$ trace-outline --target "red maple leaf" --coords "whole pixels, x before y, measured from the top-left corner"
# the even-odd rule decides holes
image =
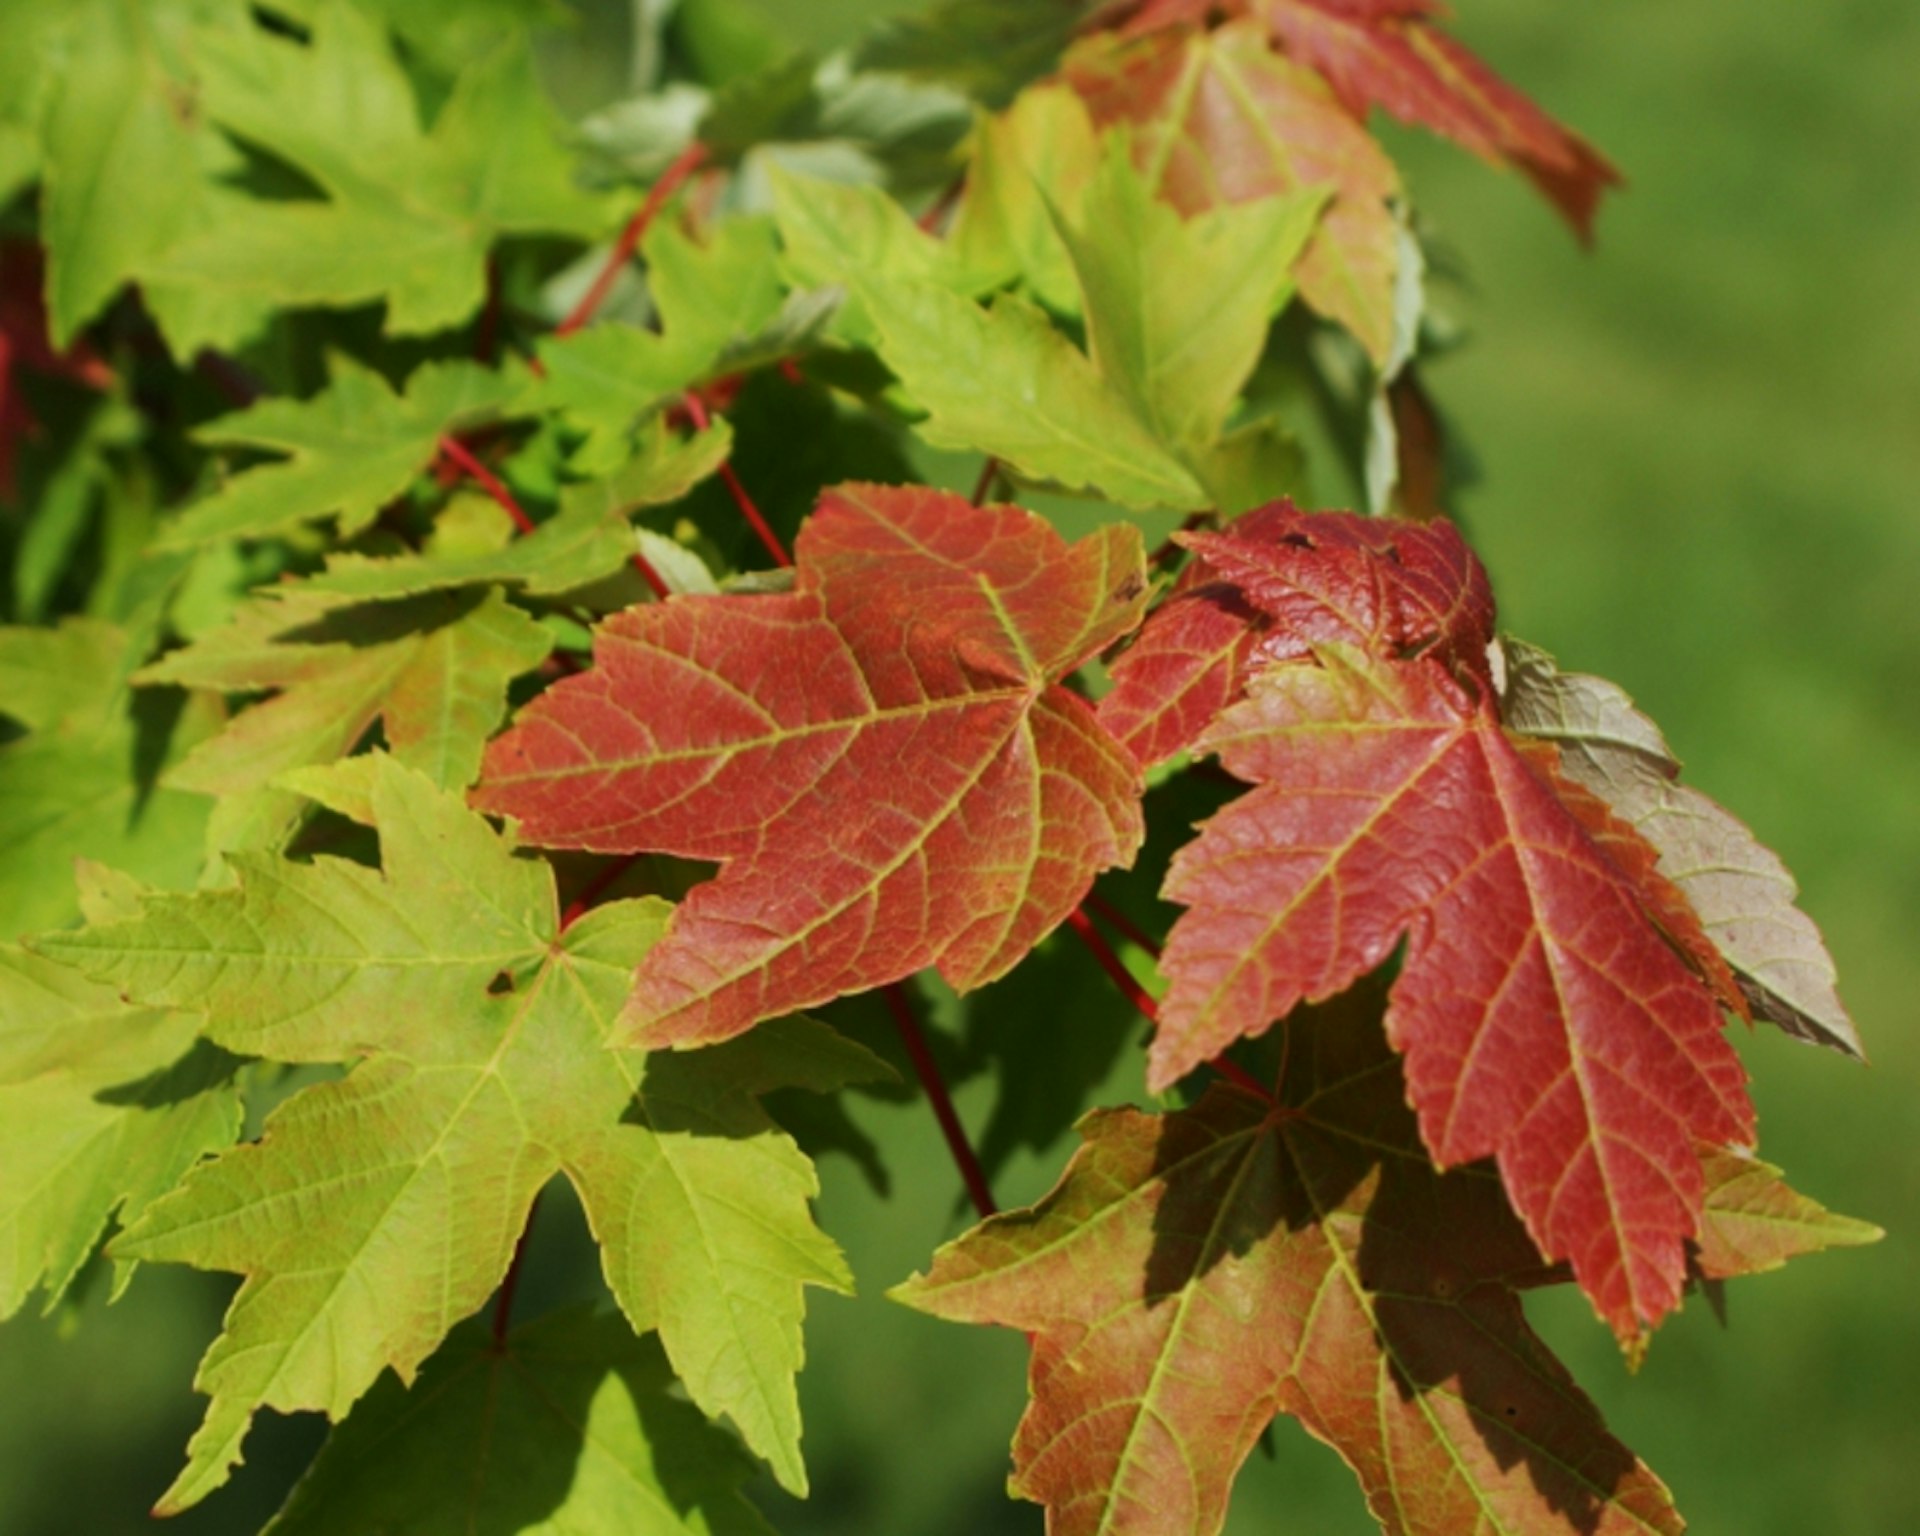
[[[1149,0],[1128,26],[1135,33],[1199,22],[1215,11],[1253,16],[1287,54],[1324,78],[1350,112],[1361,118],[1375,106],[1403,121],[1438,132],[1492,163],[1511,164],[1529,177],[1586,241],[1602,194],[1622,181],[1618,170],[1588,142],[1559,123],[1436,24],[1449,13],[1433,0],[1208,0]]]
[[[1576,1277],[1623,1338],[1656,1321],[1677,1303],[1703,1194],[1694,1141],[1746,1142],[1754,1120],[1714,996],[1738,993],[1680,893],[1656,872],[1653,850],[1594,798],[1563,784],[1552,748],[1514,741],[1503,728],[1485,659],[1494,615],[1483,573],[1451,527],[1302,513],[1285,506],[1188,540],[1208,563],[1217,639],[1231,599],[1259,615],[1238,663],[1243,693],[1194,744],[1254,788],[1211,820],[1173,863],[1165,894],[1189,908],[1172,931],[1162,963],[1170,981],[1149,1079],[1161,1087],[1297,1006],[1335,994],[1406,947],[1388,1021],[1428,1147],[1442,1167],[1492,1155],[1542,1252],[1571,1262]],[[1129,693],[1179,664],[1157,635],[1157,615],[1119,672],[1110,716],[1126,724]],[[1176,637],[1195,629],[1191,612],[1170,623]]]
[[[999,977],[1075,907],[1100,869],[1129,862],[1142,836],[1139,773],[1130,756],[1060,679],[1137,625],[1147,592],[1138,531],[1113,526],[1070,546],[1037,517],[1009,505],[975,509],[961,497],[925,489],[850,485],[827,492],[797,542],[798,582],[791,593],[679,598],[616,615],[597,632],[595,668],[546,692],[489,751],[474,804],[517,818],[530,842],[617,852],[650,850],[721,863],[720,875],[692,890],[639,971],[625,1019],[630,1039],[654,1047],[722,1039],[771,1017],[901,978],[931,964],[961,990]]]
[[[1198,556],[1113,669],[1114,687],[1099,705],[1103,722],[1149,766],[1191,746],[1221,709],[1240,695],[1251,667],[1308,656],[1316,643],[1335,642],[1360,646],[1377,655],[1403,658],[1431,652],[1453,672],[1490,688],[1485,651],[1493,630],[1493,598],[1483,570],[1449,522],[1418,525],[1345,513],[1304,513],[1283,499],[1243,515],[1221,532],[1185,532],[1175,538]]]

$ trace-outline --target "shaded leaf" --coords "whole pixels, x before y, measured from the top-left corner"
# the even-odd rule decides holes
[[[1509,638],[1502,641],[1506,674],[1504,713],[1512,728],[1558,746],[1565,775],[1600,798],[1659,853],[1659,869],[1684,895],[1731,968],[1753,1012],[1799,1038],[1864,1058],[1858,1032],[1837,993],[1835,968],[1815,924],[1796,907],[1797,887],[1786,867],[1740,821],[1701,792],[1677,782],[1680,769],[1655,724],[1637,711],[1624,691],[1602,678],[1561,672],[1547,653]]]
[[[330,358],[330,385],[307,401],[268,399],[203,426],[195,435],[210,445],[285,453],[288,460],[241,471],[210,496],[190,506],[164,530],[158,544],[163,548],[184,548],[223,538],[262,538],[322,517],[335,517],[342,538],[360,532],[436,458],[439,438],[499,416],[524,385],[524,375],[516,368],[497,371],[466,362],[429,363],[414,371],[403,394],[396,394],[381,376],[342,354]]]
[[[195,1048],[196,1020],[187,1015],[134,1007],[75,972],[8,945],[0,945],[0,1168],[0,1319],[12,1315],[36,1286],[43,1287],[48,1310],[58,1301],[113,1219],[129,1225],[204,1154],[231,1144],[240,1129],[240,1103],[232,1085],[233,1059],[210,1047]],[[125,1284],[133,1265],[122,1264],[115,1291]]]
[[[197,1379],[214,1400],[162,1511],[187,1507],[227,1479],[256,1408],[319,1409],[339,1420],[387,1366],[409,1381],[456,1321],[477,1309],[502,1278],[536,1192],[558,1171],[574,1182],[600,1244],[608,1281],[635,1329],[656,1328],[696,1403],[731,1415],[788,1488],[804,1489],[792,1377],[799,1365],[803,1285],[849,1286],[839,1252],[813,1227],[806,1203],[816,1190],[812,1167],[764,1115],[755,1096],[788,1083],[831,1085],[869,1070],[866,1056],[805,1021],[786,1021],[748,1050],[655,1059],[605,1048],[633,968],[659,936],[668,908],[653,900],[606,905],[561,933],[552,873],[424,779],[383,756],[370,771],[384,872],[322,856],[310,865],[237,854],[238,889],[148,898],[140,917],[41,939],[38,948],[119,987],[137,1003],[204,1008],[208,1036],[232,1049],[287,1062],[357,1062],[346,1077],[300,1091],[270,1117],[262,1137],[200,1168],[116,1243],[115,1254],[235,1272],[246,1277]]]
[[[463,71],[430,128],[423,131],[414,90],[380,22],[343,0],[324,0],[309,7],[312,37],[307,45],[259,27],[204,35],[196,52],[199,98],[207,114],[235,136],[292,164],[327,194],[323,199],[229,200],[217,225],[173,245],[150,268],[156,276],[206,294],[238,290],[261,306],[348,305],[384,300],[390,334],[422,334],[460,323],[479,307],[485,295],[485,256],[504,233],[592,236],[608,222],[602,203],[572,186],[573,157],[558,141],[558,122],[538,86],[528,48],[499,48]]]
[[[1109,7],[1105,0],[941,0],[921,13],[884,19],[860,46],[855,57],[862,67],[948,82],[991,105],[1004,105],[1025,85],[1050,71],[1076,33]]]
[[[169,772],[168,783],[221,797],[211,832],[215,851],[274,845],[299,815],[298,798],[270,783],[284,771],[344,758],[378,721],[395,756],[444,787],[459,788],[477,776],[483,745],[506,714],[508,683],[541,662],[552,647],[550,634],[496,591],[429,595],[393,605],[354,607],[352,599],[292,584],[264,589],[238,609],[228,623],[148,666],[135,679],[230,693],[272,689],[275,694],[238,713],[223,732],[201,743]]]
[[[683,1045],[735,1035],[760,1020],[901,978],[932,964],[962,990],[1002,975],[1076,905],[1098,870],[1128,861],[1141,838],[1138,772],[1060,679],[1137,623],[1145,592],[1139,534],[1118,525],[1069,547],[1040,519],[1013,507],[979,508],[935,490],[850,485],[827,492],[799,537],[797,583],[791,593],[674,600],[617,614],[598,630],[595,668],[542,694],[490,750],[475,804],[515,818],[531,842],[609,851],[656,850],[723,864],[719,877],[693,889],[639,973],[623,1026],[634,1042]]]
[[[724,420],[686,439],[675,438],[660,423],[629,462],[604,479],[566,489],[555,514],[529,534],[495,549],[380,558],[338,553],[330,558],[326,572],[307,581],[304,590],[361,600],[397,598],[440,589],[482,584],[510,585],[530,595],[551,595],[591,584],[628,565],[637,547],[632,514],[640,508],[677,501],[718,469],[731,452],[732,434]]]
[[[1276,1102],[1216,1086],[1194,1108],[1166,1115],[1106,1109],[1082,1122],[1083,1145],[1055,1190],[1035,1207],[995,1217],[938,1253],[933,1268],[893,1294],[941,1317],[1021,1328],[1032,1336],[1031,1403],[1014,1441],[1014,1491],[1047,1505],[1055,1535],[1220,1531],[1233,1477],[1272,1416],[1290,1414],[1349,1462],[1384,1530],[1409,1536],[1454,1536],[1465,1531],[1613,1536],[1682,1530],[1661,1483],[1606,1431],[1596,1410],[1526,1325],[1516,1290],[1545,1280],[1540,1259],[1484,1169],[1437,1174],[1423,1153],[1394,1057],[1380,1036],[1378,988],[1365,987],[1337,1004],[1288,1019],[1287,1069]]]
[[[676,1397],[668,1363],[654,1341],[638,1338],[620,1316],[569,1309],[521,1326],[497,1344],[477,1321],[457,1327],[410,1387],[383,1379],[333,1434],[266,1532],[274,1536],[331,1536],[340,1532],[404,1531],[411,1536],[523,1536],[531,1531],[569,1536],[769,1536],[769,1528],[738,1490],[753,1469],[733,1440]]]
[[[68,619],[58,629],[0,628],[0,715],[27,727],[24,735],[0,745],[0,940],[59,925],[79,915],[71,874],[76,858],[93,858],[157,884],[189,885],[199,871],[211,802],[200,795],[155,785],[161,770],[216,729],[222,714],[215,701],[180,702],[179,694],[132,694],[126,677],[147,650],[144,640],[98,620]]]

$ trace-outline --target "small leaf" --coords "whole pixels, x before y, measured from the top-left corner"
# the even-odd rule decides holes
[[[558,141],[558,122],[540,90],[525,46],[501,48],[462,71],[430,130],[423,131],[412,85],[380,22],[343,0],[310,5],[312,36],[307,44],[252,26],[202,37],[196,59],[200,105],[221,127],[295,166],[324,191],[324,199],[228,199],[215,225],[173,245],[149,269],[157,277],[203,295],[238,290],[263,306],[353,305],[384,299],[390,334],[420,335],[458,324],[478,309],[485,295],[485,260],[494,240],[505,233],[593,236],[608,222],[602,203],[572,185],[573,157]]]
[[[1099,870],[1129,861],[1141,838],[1138,773],[1061,678],[1135,624],[1146,593],[1138,532],[1118,525],[1069,547],[1036,516],[925,489],[851,485],[827,492],[798,540],[798,580],[791,593],[680,599],[618,613],[597,632],[596,667],[543,693],[490,750],[475,804],[515,819],[531,842],[611,851],[656,850],[723,864],[721,875],[692,891],[640,971],[622,1026],[635,1044],[685,1045],[737,1035],[759,1020],[899,979],[932,964],[962,990],[1001,976],[1074,908]]]
[[[1703,1278],[1720,1280],[1775,1270],[1794,1257],[1838,1247],[1864,1246],[1878,1241],[1886,1234],[1872,1224],[1835,1214],[1787,1186],[1779,1169],[1735,1149],[1707,1146],[1701,1152],[1707,1188],[1702,1229],[1694,1259]]]
[[[308,401],[270,399],[206,425],[195,434],[203,443],[285,453],[289,460],[242,471],[211,496],[189,507],[162,533],[159,548],[186,548],[223,538],[263,538],[321,517],[336,517],[342,538],[360,532],[436,458],[438,439],[496,417],[524,387],[524,376],[517,368],[495,371],[465,362],[426,363],[409,378],[404,395],[397,395],[379,375],[342,354],[330,358],[330,385]]]
[[[491,584],[509,585],[531,596],[553,595],[597,582],[629,564],[637,546],[632,514],[641,508],[677,501],[720,468],[731,452],[732,432],[723,419],[687,439],[677,439],[659,422],[630,460],[604,479],[565,489],[557,513],[531,533],[494,550],[380,558],[338,553],[330,558],[326,572],[305,582],[303,590],[355,599],[390,599],[457,587]]]
[[[269,785],[283,771],[344,758],[378,721],[396,758],[448,788],[464,786],[477,775],[483,744],[506,715],[508,683],[544,660],[553,642],[545,629],[494,591],[454,594],[435,593],[386,606],[353,606],[351,599],[294,584],[266,588],[235,611],[228,623],[144,669],[135,680],[230,692],[273,689],[274,695],[240,712],[220,734],[202,742],[169,772],[168,783],[221,797],[210,834],[214,851],[275,845],[300,813],[296,798]]]

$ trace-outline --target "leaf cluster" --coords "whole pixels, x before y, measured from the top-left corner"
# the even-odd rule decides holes
[[[798,1390],[807,1294],[857,1279],[814,1215],[815,1154],[859,1143],[848,1090],[924,1095],[982,1220],[892,1293],[927,1314],[1025,1331],[1033,1361],[1011,1484],[1061,1532],[1216,1533],[1240,1463],[1281,1414],[1337,1450],[1391,1533],[1679,1531],[1671,1499],[1526,1326],[1525,1291],[1574,1284],[1633,1357],[1690,1290],[1878,1234],[1797,1194],[1763,1161],[1730,1019],[1861,1055],[1821,940],[1780,861],[1699,791],[1625,694],[1498,630],[1489,578],[1452,521],[1443,433],[1417,372],[1448,335],[1404,181],[1368,125],[1376,108],[1525,174],[1586,238],[1613,167],[1465,49],[1428,0],[944,0],[821,59],[702,7],[638,6],[630,94],[569,123],[534,67],[545,0],[444,7],[412,0],[91,0],[10,8],[0,33],[0,965],[0,1315],[162,1262],[240,1278],[195,1382],[209,1407],[159,1512],[187,1509],[229,1479],[258,1411],[325,1413],[333,1432],[270,1530],[764,1532],[744,1486],[757,1468],[805,1493]],[[599,1253],[603,1304],[518,1319],[515,1295],[543,1188],[566,1182]],[[1154,1026],[1135,1107],[1089,1105],[1082,1058],[1111,985]],[[1076,1119],[1079,1145],[1038,1205],[995,1212],[994,1161],[1019,1136],[1050,1155]],[[982,1157],[954,1112],[940,1061],[1004,1072]],[[855,1040],[840,1000],[876,992],[897,1034]]]

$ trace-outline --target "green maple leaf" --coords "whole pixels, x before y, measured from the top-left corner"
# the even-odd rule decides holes
[[[630,514],[641,508],[677,501],[718,469],[731,453],[732,432],[721,419],[706,430],[678,440],[657,420],[632,459],[607,478],[566,489],[554,516],[526,536],[493,548],[439,552],[380,559],[344,553],[331,558],[325,573],[305,583],[306,590],[359,599],[392,598],[474,584],[506,584],[530,595],[550,595],[582,587],[607,577],[629,563],[638,545]]]
[[[211,422],[195,434],[205,444],[284,453],[288,460],[242,471],[211,495],[186,509],[161,535],[157,548],[187,548],[224,538],[263,538],[322,517],[335,517],[343,539],[361,531],[433,461],[440,437],[498,417],[525,387],[525,373],[516,367],[495,371],[467,362],[428,363],[410,375],[404,393],[396,393],[381,376],[341,353],[330,358],[330,385],[308,400],[270,399]]]
[[[379,21],[337,0],[311,7],[312,40],[306,45],[258,28],[204,34],[195,55],[204,111],[232,135],[294,165],[327,195],[321,200],[247,200],[211,229],[170,246],[148,269],[157,277],[202,291],[245,294],[261,306],[348,305],[385,300],[390,334],[424,334],[459,323],[478,309],[485,295],[485,259],[494,240],[509,232],[592,238],[608,221],[602,202],[572,186],[573,156],[563,148],[525,46],[504,46],[462,72],[429,130],[422,130],[416,94]]]
[[[48,1309],[60,1299],[114,1216],[129,1224],[205,1153],[229,1145],[240,1129],[240,1103],[232,1085],[232,1057],[196,1041],[196,1021],[188,1015],[130,1006],[112,990],[13,946],[0,945],[0,1168],[0,1319],[12,1315],[36,1285],[43,1286]],[[121,1264],[115,1294],[131,1275],[132,1264]]]
[[[757,1095],[782,1085],[827,1089],[877,1070],[872,1058],[805,1020],[792,1019],[732,1046],[677,1057],[607,1049],[634,968],[662,931],[670,907],[653,899],[603,906],[563,931],[551,871],[421,776],[383,756],[344,775],[339,805],[366,803],[381,836],[383,872],[325,857],[309,865],[251,854],[234,857],[238,889],[148,897],[139,917],[40,940],[38,946],[148,1005],[204,1008],[206,1036],[235,1051],[287,1062],[355,1062],[345,1078],[301,1091],[271,1116],[261,1138],[200,1167],[115,1244],[116,1256],[184,1263],[246,1276],[196,1380],[213,1402],[161,1511],[189,1506],[226,1480],[257,1407],[322,1410],[339,1420],[387,1366],[408,1381],[455,1323],[478,1308],[501,1280],[538,1189],[563,1171],[581,1196],[614,1294],[635,1329],[655,1328],[695,1403],[730,1415],[786,1487],[805,1489],[793,1377],[800,1364],[804,1285],[850,1288],[839,1250],[814,1227],[807,1204],[817,1187],[811,1164],[762,1111]]]
[[[265,588],[237,610],[227,623],[135,674],[137,683],[172,683],[224,693],[274,689],[275,695],[240,712],[221,733],[201,742],[168,773],[168,784],[221,797],[209,833],[215,850],[271,845],[294,824],[300,809],[298,797],[270,783],[281,772],[343,758],[378,721],[396,758],[445,787],[458,788],[476,777],[484,744],[505,715],[510,680],[539,664],[552,647],[549,633],[495,590],[424,596],[391,604],[362,605],[347,597],[290,585]]]
[[[458,1327],[409,1389],[384,1379],[332,1435],[267,1532],[271,1536],[334,1536],[338,1533],[388,1531],[431,1536],[770,1536],[769,1527],[737,1490],[753,1469],[734,1441],[674,1395],[671,1369],[655,1341],[637,1337],[620,1316],[569,1308],[516,1329],[497,1343],[478,1322]]]
[[[1091,351],[1083,353],[1033,306],[1009,296],[984,309],[924,278],[880,272],[855,280],[855,290],[878,328],[880,354],[928,414],[917,430],[936,446],[988,453],[1029,477],[1091,492],[1133,508],[1221,505],[1212,463],[1229,413],[1259,354],[1269,320],[1294,291],[1289,269],[1311,235],[1324,199],[1314,191],[1222,207],[1185,220],[1151,195],[1121,135],[1115,135],[1072,213],[1049,203],[1075,272]]]
[[[881,271],[893,278],[923,280],[962,295],[982,294],[997,285],[997,272],[970,264],[957,245],[936,238],[920,228],[898,203],[879,188],[798,175],[775,165],[770,174],[774,208],[783,247],[781,266],[788,281],[797,289],[841,288],[851,290],[862,275]],[[850,297],[834,316],[832,332],[855,345],[872,345],[874,327],[856,298]]]
[[[144,641],[113,625],[90,619],[69,619],[56,629],[0,628],[0,715],[26,728],[18,737],[0,742],[0,938],[57,926],[79,915],[70,874],[75,858],[95,858],[155,884],[190,884],[199,870],[211,803],[202,796],[154,783],[163,768],[215,729],[222,713],[216,700],[191,701],[176,717],[169,708],[179,695],[135,695],[127,686],[128,675],[147,649]]]
[[[659,331],[610,322],[542,340],[537,350],[545,373],[521,401],[525,410],[556,411],[588,436],[574,463],[589,471],[611,469],[626,454],[626,436],[646,416],[706,379],[760,365],[797,348],[815,310],[789,307],[779,269],[773,225],[769,219],[741,217],[716,222],[701,245],[668,222],[655,223],[642,245]]]
[[[31,6],[8,18],[8,51],[37,62],[37,123],[43,187],[43,237],[50,252],[47,293],[50,327],[56,345],[65,345],[127,281],[141,280],[144,298],[177,354],[235,345],[256,327],[265,314],[252,295],[233,288],[186,287],[159,274],[158,261],[172,246],[230,221],[249,201],[220,185],[219,177],[240,170],[242,158],[196,108],[195,62],[200,43],[216,29],[244,27],[246,8],[232,0],[164,0],[135,6],[114,0],[81,0],[80,4]]]

